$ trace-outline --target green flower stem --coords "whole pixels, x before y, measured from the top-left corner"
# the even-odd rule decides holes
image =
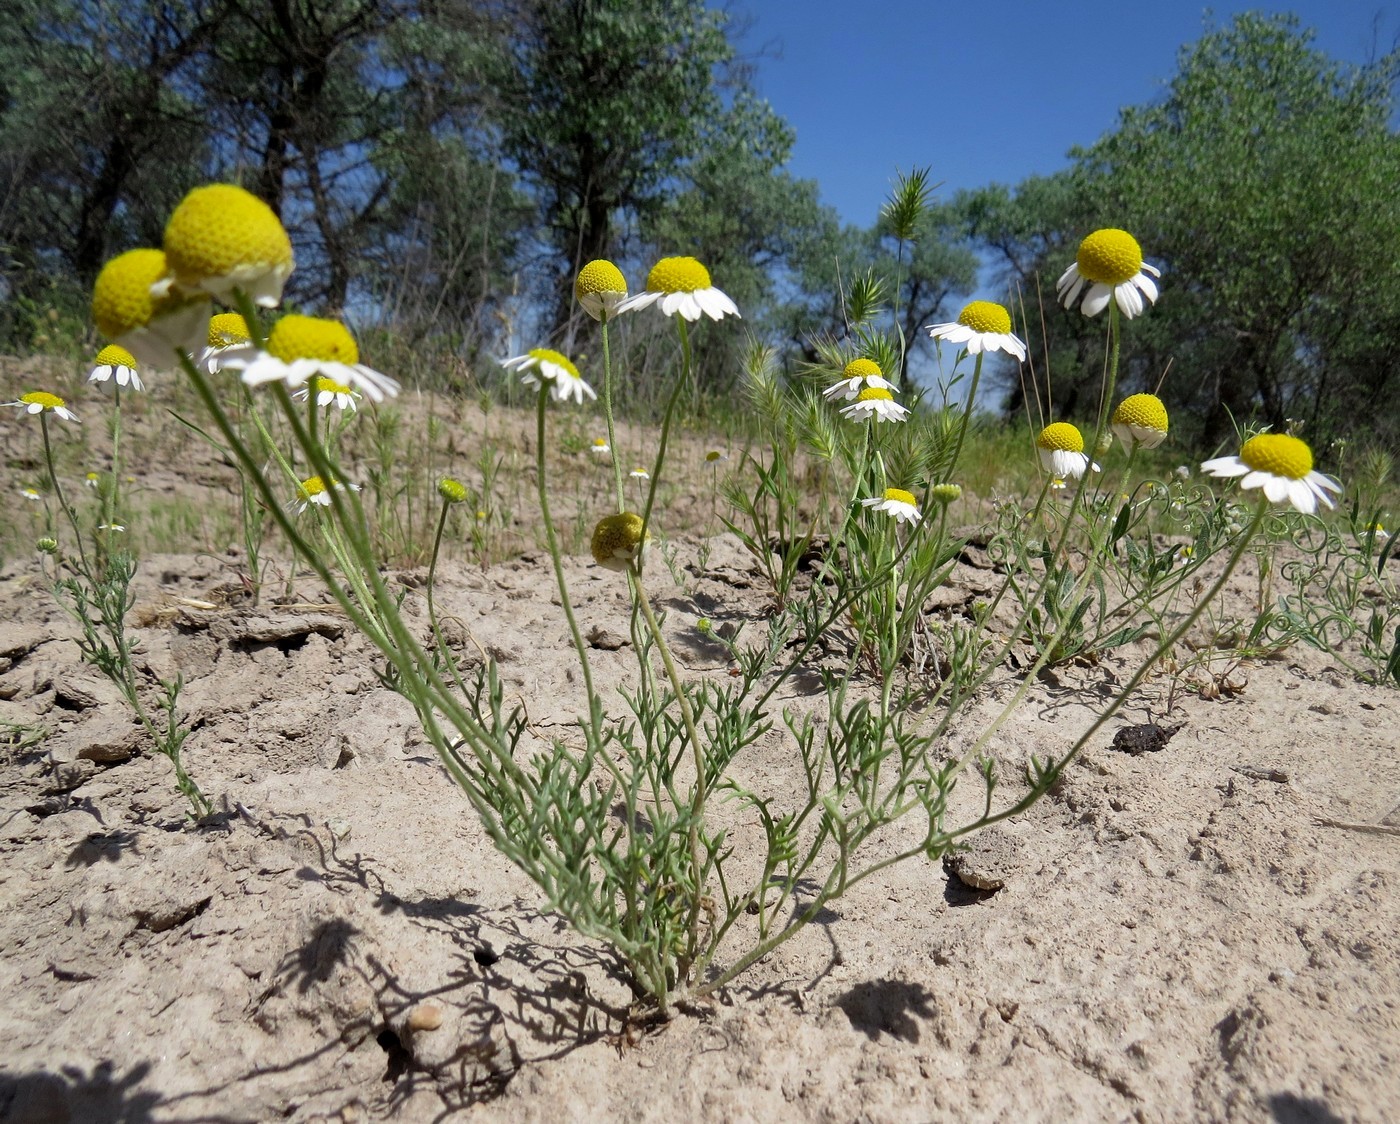
[[[687,825],[687,838],[694,883],[688,921],[688,951],[679,973],[682,978],[686,975],[697,954],[699,938],[699,918],[703,888],[701,884],[704,869],[699,842],[699,826],[702,822],[707,798],[707,782],[704,755],[693,713],[681,683],[675,664],[637,572],[635,576],[637,600],[660,655],[677,702],[692,751],[696,778]]]
[[[545,449],[546,425],[546,407],[549,395],[548,384],[541,379],[537,402],[536,449],[537,491],[549,550],[561,599],[561,605],[565,614],[583,675],[591,726],[595,736],[601,744],[600,705],[596,699],[587,647],[580,630],[574,613],[563,568],[562,554],[548,504]]]
[[[682,391],[690,381],[692,359],[687,324],[684,318],[679,315],[675,316],[682,352],[682,369],[669,398],[664,412],[657,454],[654,461],[642,515],[642,541],[645,542],[661,473],[664,464],[675,407]]]
[[[48,419],[48,411],[40,411],[39,416],[46,464],[50,482],[53,488],[61,510],[65,513],[74,534],[83,573],[90,581],[94,580],[83,542],[83,537],[77,521],[76,512],[68,502],[61,486],[55,465]]]
[[[112,483],[105,507],[104,522],[110,527],[115,521],[116,513],[120,510],[118,495],[121,484],[122,469],[121,458],[121,389],[114,377],[113,382],[114,395],[113,424]]]
[[[426,586],[426,598],[428,617],[439,651],[444,651],[446,646],[440,631],[434,605],[435,572],[439,556],[440,546],[451,503],[444,498],[438,520],[432,548]]]
[[[1098,730],[1119,711],[1159,659],[1174,648],[1225,586],[1262,523],[1269,507],[1268,498],[1261,495],[1252,521],[1236,545],[1221,575],[1176,628],[1158,643],[1156,648],[1118,692],[1113,700],[1052,769],[1057,773],[1073,760]],[[994,721],[986,728],[978,739],[958,760],[953,769],[953,776],[961,771],[969,761],[977,757],[1023,699],[1035,677],[1048,660],[1049,646],[1026,673],[1021,685]],[[951,834],[950,839],[974,829],[976,824]],[[996,818],[1003,818],[1025,809],[1019,804],[1016,809]],[[1033,804],[1037,792],[1027,799]]]
[[[970,418],[974,407],[983,364],[984,352],[979,351],[976,356],[971,384],[969,389],[966,408],[963,413],[953,454],[946,474],[941,482],[948,482],[956,468],[970,423]]]
[[[603,400],[610,456],[614,478],[617,509],[618,513],[626,511],[623,469],[616,438],[612,393],[613,383],[610,350],[609,317],[605,309],[600,317],[604,369],[603,392]]]

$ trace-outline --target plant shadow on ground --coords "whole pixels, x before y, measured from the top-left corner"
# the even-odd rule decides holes
[[[501,912],[452,897],[400,895],[392,891],[373,859],[362,854],[344,855],[335,836],[316,831],[307,815],[281,816],[260,816],[262,832],[302,844],[302,854],[318,856],[292,873],[300,881],[321,883],[339,895],[363,894],[377,914],[400,918],[460,950],[446,982],[430,988],[412,987],[392,968],[370,935],[342,916],[320,919],[301,945],[285,953],[264,996],[294,990],[303,995],[344,971],[357,975],[376,997],[377,1009],[359,1029],[375,1039],[388,1056],[384,1080],[394,1086],[387,1100],[391,1106],[409,1101],[420,1089],[429,1088],[448,1105],[445,1116],[498,1097],[522,1066],[561,1058],[579,1047],[626,1034],[642,1022],[633,1009],[598,996],[590,979],[601,976],[627,987],[623,963],[605,946],[578,943],[562,917],[517,904]],[[450,1057],[424,1065],[402,1032],[412,1011],[431,1001],[450,1011],[458,1045]],[[276,819],[292,820],[292,829],[269,826]],[[560,936],[558,944],[541,937],[541,931]]]

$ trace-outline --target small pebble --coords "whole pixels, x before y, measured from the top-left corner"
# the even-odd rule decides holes
[[[424,1002],[415,1007],[408,1016],[407,1025],[413,1031],[431,1031],[440,1028],[444,1019],[443,1008],[439,1004],[432,1002]]]

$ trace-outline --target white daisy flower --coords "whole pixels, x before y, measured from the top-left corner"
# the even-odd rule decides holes
[[[306,401],[314,389],[317,395],[316,402],[318,407],[326,407],[333,404],[342,411],[356,411],[359,394],[347,385],[317,375],[311,377],[306,387],[296,392],[293,396],[297,401]]]
[[[1241,487],[1246,490],[1261,486],[1269,501],[1275,503],[1287,502],[1304,514],[1315,514],[1319,502],[1330,508],[1335,505],[1328,492],[1341,493],[1342,485],[1332,477],[1313,471],[1313,456],[1308,445],[1300,439],[1284,434],[1262,433],[1246,441],[1237,456],[1216,458],[1202,463],[1201,471],[1219,478],[1243,477]]]
[[[640,480],[649,480],[650,476],[649,472],[646,468],[638,466],[629,472],[629,477]]]
[[[849,420],[862,421],[872,418],[877,421],[904,421],[909,413],[908,409],[895,402],[891,390],[881,387],[867,386],[859,392],[854,401],[839,410],[840,414]]]
[[[22,497],[32,501],[42,501],[43,497],[39,491],[31,486],[25,486],[20,489],[20,493]]]
[[[532,387],[539,387],[542,383],[549,385],[551,397],[558,402],[571,398],[581,405],[585,396],[596,400],[596,393],[586,381],[582,379],[575,365],[566,356],[552,349],[536,348],[522,355],[503,361],[503,367],[524,372],[522,381]]]
[[[594,439],[590,447],[590,451],[595,454],[600,455],[607,454],[611,451],[610,446],[606,438],[599,437]]]
[[[591,552],[598,565],[615,572],[624,572],[635,567],[640,568],[645,551],[651,537],[649,533],[644,534],[644,526],[642,518],[634,512],[623,512],[606,517],[597,524],[591,537]]]
[[[908,522],[917,525],[922,517],[915,496],[908,491],[897,488],[886,488],[882,496],[863,499],[860,501],[863,507],[888,513],[899,523]]]
[[[964,346],[969,354],[974,355],[984,352],[1003,351],[1013,356],[1020,362],[1024,362],[1027,356],[1026,344],[1011,332],[1012,324],[1008,309],[994,302],[974,301],[965,306],[956,322],[932,325],[927,329],[932,338]]]
[[[311,504],[329,508],[332,502],[329,489],[320,476],[313,476],[301,482],[298,488],[299,499],[292,501],[298,514],[304,513]],[[337,481],[333,481],[330,487],[340,490],[361,491],[358,485]]]
[[[292,314],[279,319],[269,334],[265,350],[257,352],[251,357],[224,358],[221,365],[232,370],[241,370],[244,385],[254,386],[275,381],[285,382],[289,387],[300,387],[314,376],[322,376],[333,382],[358,390],[377,403],[398,393],[399,385],[395,380],[359,362],[358,347],[348,329],[338,321]]]
[[[1064,488],[1066,479],[1080,479],[1088,470],[1100,471],[1100,466],[1093,464],[1084,452],[1084,440],[1078,428],[1067,422],[1056,422],[1045,427],[1037,439],[1037,446],[1042,467],[1052,475],[1051,488]]]
[[[114,380],[119,387],[142,391],[144,387],[138,373],[136,359],[124,348],[113,344],[105,347],[96,356],[95,365],[89,376],[89,382],[103,382]]]
[[[251,361],[256,355],[247,324],[243,316],[236,313],[221,313],[210,318],[207,336],[208,342],[197,362],[197,366],[207,374],[216,374],[228,363],[233,360]]]
[[[844,367],[842,379],[823,391],[823,397],[832,400],[851,401],[856,400],[862,390],[868,387],[885,390],[894,390],[893,384],[884,379],[880,367],[871,360],[864,358],[856,358]]]
[[[668,316],[678,314],[688,321],[696,321],[703,314],[717,321],[727,315],[740,316],[737,307],[727,295],[713,286],[707,269],[693,257],[668,257],[657,262],[648,275],[645,290],[618,303],[615,310],[619,313],[646,307],[659,300],[662,313]]]
[[[23,394],[18,400],[3,404],[9,406],[19,407],[24,414],[37,415],[50,412],[67,421],[78,422],[77,416],[67,408],[64,399],[50,393],[42,391],[34,391]]]
[[[1113,299],[1125,317],[1133,318],[1145,312],[1146,303],[1156,303],[1158,288],[1153,278],[1161,276],[1159,270],[1144,263],[1140,246],[1132,235],[1122,230],[1107,228],[1092,233],[1081,242],[1076,259],[1057,281],[1057,295],[1066,308],[1071,308],[1088,285],[1080,310],[1087,316],[1097,316]]]
[[[294,266],[292,246],[282,223],[267,204],[238,185],[213,184],[192,189],[172,212],[164,232],[163,248],[175,281],[185,290],[206,292],[228,304],[239,290],[260,307],[271,308],[280,303],[283,287]]]
[[[208,297],[176,291],[165,254],[155,249],[133,249],[105,263],[94,284],[91,309],[98,331],[109,341],[121,347],[143,366],[160,370],[178,366],[181,357],[198,352],[203,344],[211,306]]]
[[[1169,426],[1168,416],[1163,403],[1155,395],[1143,393],[1130,396],[1120,403],[1112,415],[1111,426],[1113,434],[1131,450],[1135,445],[1145,448],[1155,448],[1167,439]]]
[[[117,523],[102,523],[97,526],[98,531],[117,533],[124,533],[127,529],[125,525]]]
[[[604,258],[588,262],[580,271],[576,278],[575,291],[576,298],[587,314],[596,320],[613,316],[618,306],[628,296],[626,280],[616,265]]]

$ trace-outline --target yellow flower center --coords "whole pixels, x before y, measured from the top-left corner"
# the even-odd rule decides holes
[[[1313,458],[1310,448],[1304,441],[1288,435],[1264,433],[1256,436],[1245,442],[1240,451],[1240,459],[1253,470],[1297,480],[1307,477],[1313,467]]]
[[[888,501],[895,501],[911,505],[912,506],[917,506],[917,502],[915,496],[908,491],[897,488],[887,488],[884,492],[884,499]]]
[[[106,263],[96,279],[92,300],[93,319],[100,333],[109,339],[122,337],[133,330],[147,325],[153,317],[158,301],[152,294],[152,287],[167,274],[167,263],[164,253],[154,249],[135,249],[122,254]]]
[[[303,493],[309,499],[322,494],[326,493],[326,486],[320,476],[314,476],[303,481],[300,486]]]
[[[135,359],[128,350],[115,344],[104,347],[97,355],[95,361],[96,366],[120,366],[134,369],[137,365]]]
[[[706,268],[693,257],[670,257],[659,260],[648,273],[647,290],[653,292],[671,293],[700,291],[711,287],[711,278]]]
[[[210,347],[222,348],[250,341],[251,336],[246,321],[242,315],[235,313],[221,313],[210,318],[208,341]]]
[[[625,294],[627,290],[626,280],[616,265],[610,261],[603,259],[588,262],[577,275],[575,289],[576,298],[581,300],[587,295],[603,293],[616,293]]]
[[[285,362],[306,358],[354,365],[358,362],[359,356],[357,344],[347,328],[338,321],[295,314],[290,314],[279,319],[269,334],[267,345],[268,353]]]
[[[604,449],[608,447],[608,443],[606,438],[600,437],[593,439],[593,447],[597,449]]]
[[[580,377],[577,369],[573,362],[561,353],[551,349],[538,348],[532,349],[528,352],[530,356],[543,363],[549,363],[560,367],[576,378]]]
[[[843,374],[845,378],[859,378],[882,377],[882,370],[875,362],[866,358],[857,358],[848,363],[844,369]]]
[[[1112,424],[1135,426],[1164,433],[1168,431],[1168,416],[1163,403],[1157,396],[1143,393],[1130,396],[1119,405],[1112,416]]]
[[[442,478],[439,482],[437,488],[440,496],[449,504],[458,504],[466,501],[467,493],[463,484],[452,478]]]
[[[856,399],[857,402],[876,400],[893,401],[893,395],[888,389],[868,386],[860,391]]]
[[[352,394],[352,387],[321,376],[314,376],[311,380],[311,390],[317,392],[324,392],[334,394]]]
[[[1000,304],[984,301],[974,301],[965,306],[958,318],[958,323],[980,333],[1007,334],[1011,332],[1011,321],[1008,310]]]
[[[634,557],[642,542],[644,524],[640,516],[632,512],[624,512],[603,518],[596,526],[591,539],[591,551],[595,560],[601,565],[613,569],[625,568],[626,561]]]
[[[1107,228],[1092,233],[1081,242],[1077,257],[1078,272],[1092,282],[1117,286],[1130,280],[1140,272],[1143,262],[1141,248],[1133,236],[1122,229]]]
[[[291,270],[293,260],[291,242],[279,219],[267,204],[241,187],[227,184],[213,184],[191,190],[171,215],[164,233],[164,249],[178,281],[193,286],[207,279],[222,278],[252,270]]]
[[[1057,422],[1046,426],[1039,435],[1037,443],[1041,449],[1056,450],[1082,453],[1084,449],[1084,441],[1081,433],[1074,425],[1064,422]]]
[[[19,401],[27,405],[38,405],[46,411],[65,407],[65,401],[61,398],[48,392],[40,391],[33,391],[22,395]]]

